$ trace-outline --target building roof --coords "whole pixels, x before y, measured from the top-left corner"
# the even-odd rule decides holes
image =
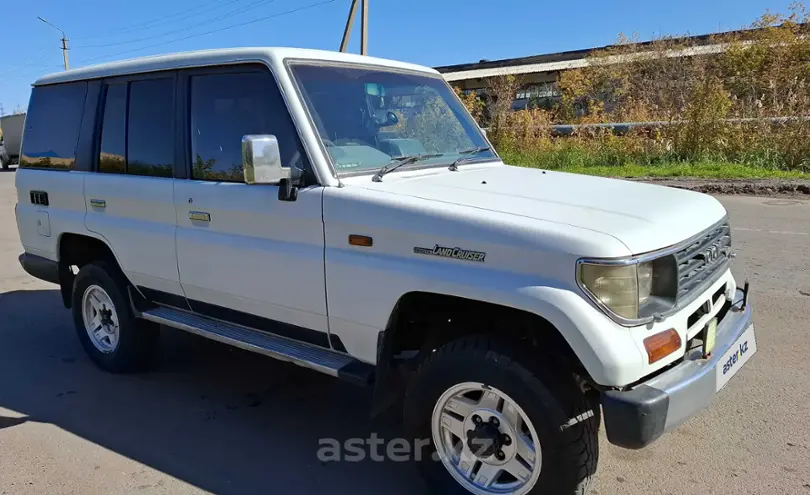
[[[294,48],[270,47],[253,47],[204,50],[136,58],[74,69],[43,76],[36,81],[34,85],[43,85],[98,78],[185,68],[255,62],[264,63],[281,62],[286,59],[305,59],[336,62],[377,65],[436,74],[438,72],[431,68],[397,61],[340,52]]]
[[[466,63],[435,67],[449,81],[483,78],[511,74],[521,74],[547,72],[577,68],[588,65],[587,58],[591,53],[616,48],[620,46],[615,44],[591,48],[522,57],[497,60],[482,60],[476,63]],[[721,52],[723,48],[722,40],[738,34],[744,36],[758,30],[749,29],[713,34],[708,34],[675,38],[673,40],[687,41],[691,43],[690,47],[681,51],[683,56]],[[643,48],[648,46],[652,46],[655,41],[635,42],[635,46]]]

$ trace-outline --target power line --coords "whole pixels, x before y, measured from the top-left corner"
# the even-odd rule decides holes
[[[171,35],[188,30],[189,26],[162,33],[126,41],[99,44],[83,45],[74,45],[74,48],[99,48],[131,44]],[[220,21],[259,7],[265,4],[272,3],[276,0],[258,0],[244,7],[230,11],[217,17],[200,21],[200,23],[208,23]]]
[[[95,61],[111,58],[130,53],[150,48],[153,48],[170,44],[227,30],[279,17],[314,8],[335,2],[337,0],[325,0],[320,2],[315,3],[278,13],[227,26],[201,33],[186,36],[159,43],[144,46],[109,55],[92,58],[84,61],[85,64]]]
[[[145,22],[128,25],[116,30],[102,33],[76,37],[73,39],[92,39],[113,36],[133,31],[150,29],[155,26],[178,21],[192,17],[218,9],[222,7],[236,3],[242,0],[232,0],[223,3],[221,0],[214,0],[195,7],[194,7],[170,14],[161,16]],[[193,13],[187,16],[182,15],[213,4],[217,4],[214,7]],[[174,18],[178,16],[184,16],[177,19]]]
[[[51,49],[50,45],[42,48],[34,52],[26,55],[27,60],[19,62],[15,64],[13,63],[9,66],[4,67],[3,71],[6,72],[15,71],[19,69],[29,67],[40,66],[39,61],[31,63],[31,58],[35,57],[41,54],[47,50]]]
[[[141,29],[150,29],[159,25],[176,22],[206,13],[238,2],[243,0],[232,0],[223,3],[221,0],[216,0],[188,9],[187,9],[142,23],[130,25],[109,34],[120,34]],[[30,60],[51,48],[49,47],[43,47],[36,51],[27,55],[27,60],[15,63],[5,68],[6,72],[13,71],[17,72],[21,69],[30,68],[37,72],[39,69],[55,67],[51,64],[43,64],[39,60],[35,61]],[[107,36],[108,33],[77,37],[73,39],[87,39]],[[88,45],[91,46],[104,47],[117,45],[121,43],[112,43],[114,44],[94,45]],[[216,4],[214,7],[194,12],[198,9],[212,4]],[[204,22],[212,22],[229,16],[218,17]],[[238,9],[235,13],[240,13],[245,10]],[[179,31],[173,31],[164,35],[172,34]],[[9,79],[3,77],[2,81],[9,80]],[[193,11],[191,15],[183,15]],[[89,47],[86,45],[78,45],[81,47]],[[245,9],[250,8],[249,4]]]
[[[18,81],[22,81],[22,84],[30,85],[37,77],[46,73],[55,72],[59,69],[63,68],[62,65],[53,64],[49,65],[42,65],[22,71],[14,71],[10,73],[4,73],[4,77],[0,78],[0,84],[18,84]],[[42,70],[44,69],[50,69],[48,70]]]

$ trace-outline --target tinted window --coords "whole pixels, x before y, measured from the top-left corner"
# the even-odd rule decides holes
[[[174,107],[173,102],[174,80],[166,78],[107,85],[103,116],[99,165],[99,172],[166,177],[172,177],[172,167],[174,155]]]
[[[253,73],[200,75],[190,77],[191,100],[192,177],[196,179],[239,182],[243,181],[241,146],[242,136],[250,134],[274,134],[278,140],[282,164],[289,167],[303,169],[305,156],[293,124],[272,75],[266,71]]]
[[[173,104],[174,80],[166,78],[130,82],[130,96],[127,144],[127,170],[128,174],[171,177],[174,154],[174,108]]]
[[[124,173],[126,160],[126,125],[127,83],[107,86],[104,106],[99,165],[99,171],[107,173]]]
[[[31,167],[69,169],[73,167],[87,88],[87,82],[79,82],[51,86],[35,87],[32,92],[24,135],[22,156],[20,162],[20,167]]]

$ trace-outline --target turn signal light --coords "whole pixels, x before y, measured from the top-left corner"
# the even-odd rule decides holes
[[[357,235],[351,234],[348,239],[350,245],[366,247],[372,247],[373,243],[373,239],[371,237],[362,235]]]
[[[669,329],[669,330],[653,335],[644,339],[644,345],[648,355],[648,363],[652,364],[675,352],[681,348],[681,338],[675,329]]]

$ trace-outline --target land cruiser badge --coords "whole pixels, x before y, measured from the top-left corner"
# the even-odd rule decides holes
[[[415,254],[419,254],[436,256],[484,263],[486,254],[487,253],[467,250],[457,247],[445,247],[437,244],[432,248],[418,247],[414,247],[413,250]]]

